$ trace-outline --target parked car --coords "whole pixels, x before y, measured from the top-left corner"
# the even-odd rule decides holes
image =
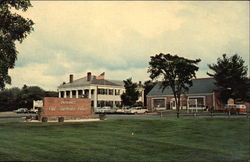
[[[135,114],[143,114],[148,112],[148,109],[145,109],[141,107],[134,107],[130,109],[130,113]]]
[[[225,105],[224,109],[226,113],[230,113],[229,112],[233,114],[246,114],[246,105],[234,104],[229,104]]]
[[[38,113],[38,108],[33,108],[35,109],[31,109],[30,108],[29,113]]]
[[[124,113],[127,114],[133,114],[131,112],[131,108],[124,108]]]
[[[96,109],[96,112],[99,113],[107,113],[111,111],[111,107],[106,106],[101,108]]]
[[[16,110],[14,110],[14,112],[19,113],[28,113],[30,111],[26,108],[20,108]]]
[[[117,108],[116,113],[124,113],[125,110],[121,108],[119,109],[118,110]]]
[[[158,111],[165,111],[167,109],[164,107],[156,107],[155,110]]]

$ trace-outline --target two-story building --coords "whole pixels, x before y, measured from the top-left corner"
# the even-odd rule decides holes
[[[74,80],[74,78],[72,74],[71,73],[69,77],[69,81],[70,82],[61,84],[58,88],[59,98],[77,98],[86,97],[91,99],[92,101],[92,106],[96,108],[97,107],[102,107],[106,106],[115,107],[120,107],[122,103],[121,102],[121,94],[125,92],[124,84],[123,81],[115,80],[111,80],[105,79],[105,73],[103,73],[98,76],[93,75],[89,71],[86,76],[82,78]],[[139,101],[143,102],[144,94],[143,88],[139,86],[139,90],[141,93],[141,95],[138,101]]]

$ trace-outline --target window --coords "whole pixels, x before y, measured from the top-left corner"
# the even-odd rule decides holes
[[[189,107],[205,107],[205,97],[189,97],[189,103],[188,101]]]
[[[97,89],[97,94],[102,94],[102,89],[97,88],[99,89]]]
[[[102,94],[103,95],[108,93],[108,90],[107,89],[103,89],[99,88],[101,89],[98,88],[97,92],[98,94]]]
[[[107,89],[104,89],[104,94],[107,94],[108,90],[107,92]]]
[[[109,95],[113,95],[113,89],[109,89]]]
[[[106,106],[113,107],[113,101],[106,101],[100,100],[102,101],[97,101],[97,105],[98,107],[102,107]]]
[[[113,107],[113,101],[106,101],[106,106],[108,106]]]
[[[120,90],[118,89],[115,90],[115,95],[120,95]]]
[[[61,98],[64,98],[64,91],[61,91],[60,94],[61,94]]]
[[[72,98],[76,98],[76,91],[74,89],[72,92]]]
[[[165,99],[153,99],[153,106],[156,108],[160,108],[165,107]]]
[[[119,101],[115,101],[115,106],[117,107],[121,107],[121,102]]]
[[[83,95],[83,91],[82,90],[78,90],[78,95],[81,96]]]
[[[69,98],[70,96],[70,91],[66,91],[66,97]]]

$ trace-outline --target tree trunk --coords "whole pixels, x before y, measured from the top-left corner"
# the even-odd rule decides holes
[[[179,108],[179,104],[178,102],[176,106],[178,107],[176,107],[177,111],[177,118],[179,118],[179,113],[180,115]]]
[[[176,108],[177,112],[177,118],[179,118],[179,106],[178,97],[175,97]]]
[[[177,116],[177,118],[179,118],[180,110],[179,112],[180,108],[180,97],[181,96],[177,95],[176,102]]]

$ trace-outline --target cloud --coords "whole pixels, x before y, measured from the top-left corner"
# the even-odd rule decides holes
[[[151,56],[161,52],[176,54],[192,59],[201,58],[200,69],[198,73],[198,77],[205,77],[208,70],[207,65],[216,62],[216,59],[224,53],[231,55],[237,53],[246,60],[249,60],[249,2],[173,2],[169,1],[147,2],[141,2],[87,1],[53,1],[49,2],[39,1],[32,1],[34,8],[31,8],[23,15],[32,19],[35,23],[35,31],[29,35],[23,43],[17,46],[19,53],[15,69],[11,70],[11,74],[14,86],[26,83],[39,85],[46,89],[55,89],[63,81],[67,81],[70,73],[76,74],[74,77],[86,75],[86,71],[92,71],[95,75],[105,71],[108,78],[123,80],[129,77],[133,77],[133,80],[148,80],[147,67]],[[245,62],[249,67],[249,61]],[[24,75],[21,71],[27,72]]]
[[[31,86],[39,86],[43,88],[43,87],[47,89],[55,89],[50,85],[53,85],[59,81],[55,78],[56,77],[43,75],[43,72],[48,70],[46,64],[34,64],[32,63],[27,66],[23,67],[17,67],[14,69],[9,71],[10,75],[13,76],[14,76],[12,80],[12,84],[16,86],[21,87],[25,84]]]

